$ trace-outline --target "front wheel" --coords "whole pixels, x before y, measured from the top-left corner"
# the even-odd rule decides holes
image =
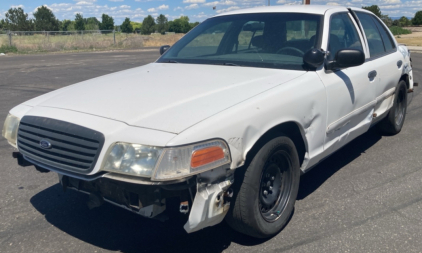
[[[398,134],[401,130],[404,123],[407,109],[407,87],[405,81],[401,80],[398,84],[396,90],[394,98],[394,102],[392,107],[385,118],[380,122],[378,126],[381,132],[389,135],[393,135]]]
[[[279,232],[287,223],[293,211],[299,187],[300,173],[300,168],[298,155],[294,144],[291,139],[285,136],[280,136],[269,141],[260,149],[247,167],[235,181],[235,193],[230,210],[226,217],[228,224],[237,231],[253,237],[264,238],[272,236]]]

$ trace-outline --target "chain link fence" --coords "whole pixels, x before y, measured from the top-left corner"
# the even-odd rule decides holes
[[[118,32],[111,30],[97,30],[93,31],[8,31],[5,33],[0,33],[0,46],[16,47],[17,51],[22,52],[50,52],[70,50],[85,50],[130,49],[137,49],[150,46],[172,45],[183,36],[183,34],[155,35],[151,35],[129,34]]]

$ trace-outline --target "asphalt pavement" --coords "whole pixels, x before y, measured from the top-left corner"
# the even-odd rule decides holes
[[[235,232],[224,223],[188,235],[183,229],[183,220],[172,219],[164,223],[144,218],[109,204],[90,210],[86,204],[88,196],[72,191],[63,192],[55,173],[41,174],[31,167],[21,168],[11,156],[13,148],[0,138],[0,252],[221,252],[422,252],[422,105],[420,87],[408,96],[412,101],[408,108],[405,122],[402,132],[395,136],[382,136],[374,129],[356,139],[302,177],[294,215],[284,230],[274,237],[266,240],[253,239]],[[159,56],[158,49],[148,49],[143,51],[121,52],[79,53],[15,56],[0,56],[0,125],[12,107],[31,98],[74,83],[118,71],[139,66],[153,61]],[[422,82],[422,54],[413,54],[414,79]]]

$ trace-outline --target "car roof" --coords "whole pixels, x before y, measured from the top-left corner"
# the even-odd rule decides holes
[[[322,15],[328,10],[333,9],[344,10],[348,11],[346,7],[329,5],[280,5],[278,6],[265,6],[252,8],[242,9],[226,12],[217,15],[215,16],[220,16],[240,14],[261,13],[298,13],[317,14]]]

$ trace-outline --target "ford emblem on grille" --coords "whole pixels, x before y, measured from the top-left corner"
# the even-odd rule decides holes
[[[41,148],[46,149],[50,149],[52,146],[50,142],[46,140],[45,141],[44,139],[40,141],[39,144]]]

